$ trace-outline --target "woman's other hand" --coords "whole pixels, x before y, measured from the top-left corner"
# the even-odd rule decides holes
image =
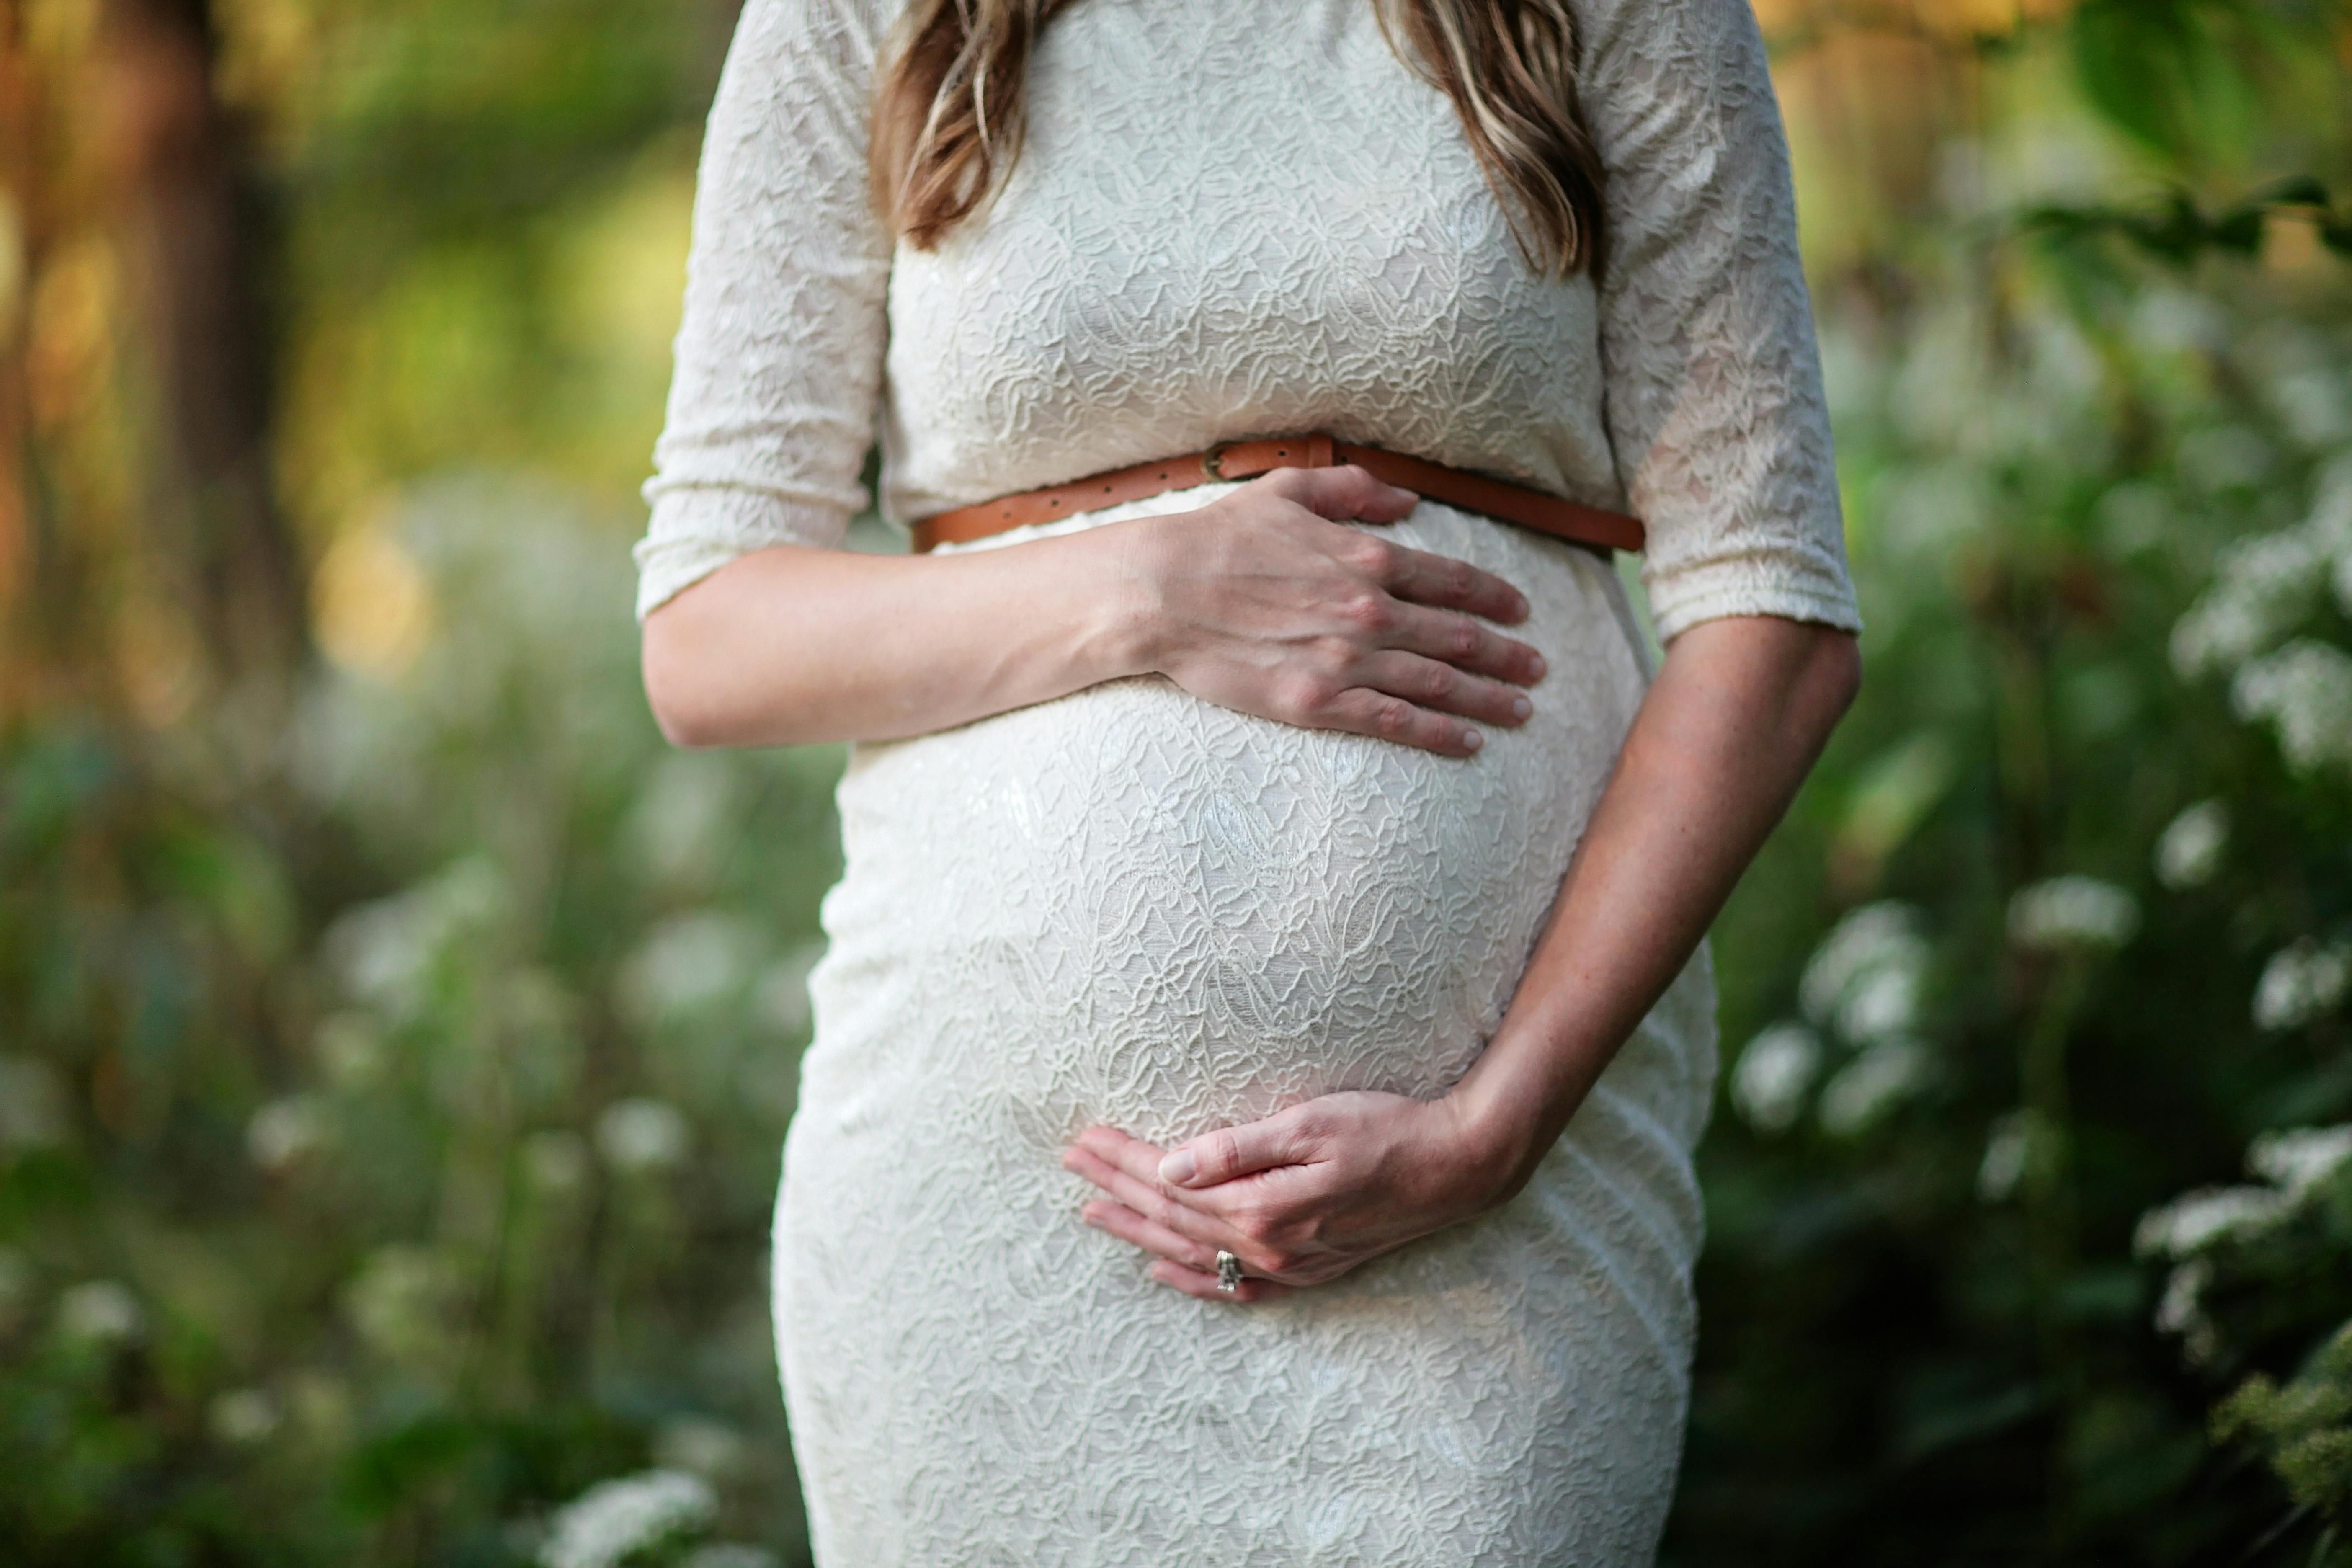
[[[1427,1101],[1366,1090],[1319,1097],[1257,1121],[1209,1133],[1167,1152],[1107,1126],[1088,1129],[1065,1154],[1064,1165],[1103,1191],[1081,1211],[1086,1222],[1152,1255],[1151,1278],[1195,1298],[1249,1303],[1276,1299],[1292,1288],[1328,1282],[1372,1258],[1490,1208],[1510,1194],[1510,1162],[1492,1157],[1454,1099]],[[1246,1278],[1236,1294],[1219,1291],[1215,1258],[1220,1249],[1240,1258]]]
[[[1525,620],[1528,604],[1511,584],[1464,562],[1403,546],[1341,521],[1395,522],[1411,511],[1418,498],[1350,465],[1328,469],[1276,469],[1197,510],[1119,524],[1129,580],[1139,592],[1139,662],[1215,704],[1294,725],[1368,734],[1452,756],[1472,755],[1483,742],[1478,723],[1516,727],[1532,711],[1526,692],[1546,668],[1538,650],[1493,629]]]

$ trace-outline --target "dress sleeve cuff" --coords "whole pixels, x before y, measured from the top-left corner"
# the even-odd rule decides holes
[[[782,543],[837,548],[845,535],[849,517],[841,509],[792,500],[770,492],[732,486],[674,486],[648,487],[653,510],[647,532],[632,550],[639,572],[635,615],[640,622],[677,594],[746,553]]]
[[[1648,578],[1645,582],[1656,636],[1662,643],[1703,621],[1733,616],[1773,616],[1859,633],[1863,625],[1853,591],[1844,574],[1823,572],[1791,575],[1785,562],[1777,560],[1769,570],[1756,561],[1736,559],[1694,565]]]

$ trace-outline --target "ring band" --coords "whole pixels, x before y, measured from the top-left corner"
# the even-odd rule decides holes
[[[1230,1295],[1237,1293],[1244,1278],[1241,1261],[1234,1253],[1221,1249],[1216,1253],[1215,1263],[1217,1277],[1217,1287],[1220,1292]]]

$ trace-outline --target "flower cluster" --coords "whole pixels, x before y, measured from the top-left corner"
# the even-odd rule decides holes
[[[2330,644],[2301,637],[2271,655],[2241,667],[2231,684],[2232,710],[2248,722],[2268,721],[2277,731],[2281,750],[2291,767],[2306,773],[2330,766],[2352,769],[2352,658]]]
[[[2352,770],[2352,655],[2306,636],[2282,644],[2331,595],[2352,615],[2352,458],[2337,459],[2318,482],[2316,501],[2307,520],[2288,529],[2239,542],[2221,555],[2210,587],[2175,625],[2171,651],[2176,668],[2185,677],[2228,673],[2233,709],[2245,721],[2272,724],[2289,765],[2306,773],[2330,767]]]
[[[2216,1278],[2216,1259],[2226,1248],[2262,1240],[2312,1209],[2326,1191],[2352,1167],[2352,1122],[2329,1128],[2273,1131],[2254,1140],[2246,1161],[2258,1184],[2200,1188],[2144,1214],[2135,1230],[2134,1249],[2138,1256],[2173,1263],[2155,1320],[2160,1331],[2180,1336],[2191,1363],[2210,1362],[2220,1345],[2218,1329],[2205,1310],[2205,1295]]]
[[[2273,955],[2258,980],[2252,1004],[2252,1020],[2263,1030],[2277,1032],[2301,1027],[2329,1014],[2342,1002],[2352,983],[2352,944],[2322,944],[2305,938]]]
[[[1783,1022],[1765,1030],[1749,1042],[1734,1067],[1729,1087],[1734,1106],[1749,1124],[1766,1134],[1784,1132],[1795,1124],[1828,1060],[1825,1032],[1856,1053],[1822,1084],[1817,1106],[1821,1126],[1836,1137],[1858,1137],[1933,1079],[1935,1057],[1917,1034],[1932,954],[1917,910],[1894,900],[1861,906],[1845,916],[1816,949],[1799,983],[1799,1004],[1807,1022]]]
[[[2226,806],[2219,800],[2205,800],[2185,808],[2168,824],[2158,839],[2153,858],[2158,879],[2168,889],[2182,890],[2208,884],[2219,870],[2228,845],[2229,817]]]
[[[2047,952],[2065,952],[2117,948],[2126,943],[2137,931],[2141,919],[2137,902],[2126,889],[2088,876],[2070,875],[2038,882],[2019,890],[2012,898],[2008,911],[2008,934],[2021,948]]]
[[[716,1516],[716,1499],[709,1484],[696,1475],[656,1469],[599,1483],[555,1514],[539,1557],[543,1568],[618,1568],[631,1558],[708,1530]]]
[[[2288,529],[2238,541],[2220,555],[2211,584],[2175,625],[2171,647],[2174,667],[2185,678],[2235,669],[2276,643],[2315,610],[2329,589],[2352,612],[2352,459],[2339,459],[2320,479],[2313,510],[2305,521]]]

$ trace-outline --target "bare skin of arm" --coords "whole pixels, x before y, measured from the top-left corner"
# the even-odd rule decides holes
[[[1679,972],[1801,784],[1859,686],[1856,639],[1843,631],[1775,617],[1738,617],[1703,623],[1676,637],[1630,732],[1513,1003],[1480,1059],[1446,1097],[1431,1102],[1367,1092],[1334,1094],[1165,1152],[1108,1127],[1085,1132],[1064,1162],[1104,1192],[1082,1212],[1087,1221],[1156,1256],[1150,1272],[1162,1283],[1203,1299],[1256,1302],[1334,1278],[1374,1256],[1500,1205],[1523,1187],[1621,1045]],[[1234,1251],[1251,1276],[1231,1298],[1216,1290],[1216,1250]]]
[[[1415,499],[1348,468],[1269,474],[1199,510],[969,554],[914,560],[784,546],[743,556],[656,611],[644,627],[647,696],[667,735],[682,745],[755,745],[919,735],[1135,674],[1161,673],[1206,700],[1292,724],[1366,733],[1457,757],[1477,750],[1480,724],[1518,724],[1544,668],[1535,650],[1493,629],[1528,613],[1516,588],[1467,564],[1402,547],[1337,521],[1393,522]],[[1083,1210],[1086,1220],[1155,1255],[1154,1277],[1186,1293],[1247,1303],[1337,1277],[1371,1257],[1499,1205],[1523,1186],[1623,1040],[1679,972],[1851,701],[1860,672],[1853,637],[1774,616],[1709,621],[1675,638],[1633,724],[1510,1010],[1475,1067],[1435,1102],[1369,1093],[1335,1094],[1166,1152],[1105,1127],[1084,1133],[1065,1162],[1105,1193]],[[1253,1276],[1233,1298],[1215,1290],[1214,1253],[1234,1251]]]
[[[937,557],[882,557],[785,545],[743,556],[655,611],[644,626],[643,667],[649,700],[667,737],[683,745],[760,745],[896,738],[933,731],[1125,677],[1159,672],[1211,702],[1292,724],[1376,735],[1444,754],[1467,755],[1483,741],[1476,725],[1522,723],[1544,663],[1534,649],[1493,629],[1525,619],[1528,605],[1513,585],[1460,562],[1406,548],[1337,521],[1395,522],[1418,499],[1345,467],[1270,473],[1192,512],[1139,519],[1012,546]]]

